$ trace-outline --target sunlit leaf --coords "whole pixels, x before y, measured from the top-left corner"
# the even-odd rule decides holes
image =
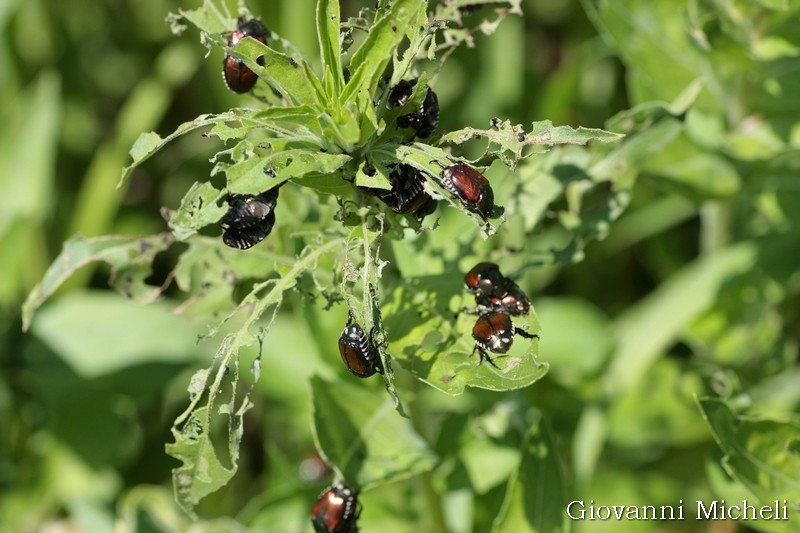
[[[346,482],[357,487],[369,487],[407,478],[429,470],[435,465],[436,457],[412,428],[410,421],[401,417],[385,394],[381,389],[358,387],[343,383],[329,383],[315,376],[311,381],[315,436],[319,450],[328,463],[336,468]]]
[[[779,513],[770,520],[758,521],[758,525],[770,531],[794,531],[800,526],[800,519],[797,514],[800,504],[800,423],[796,418],[760,417],[739,416],[722,401],[714,399],[699,399],[699,406],[713,433],[714,437],[724,454],[722,465],[726,472],[750,491],[760,505],[774,506],[775,499],[779,502]],[[784,518],[782,506],[786,506],[785,521],[774,518]]]
[[[477,353],[473,353],[474,343],[471,334],[477,316],[461,312],[460,305],[469,305],[460,276],[444,275],[407,278],[394,289],[382,306],[389,339],[388,351],[399,365],[430,385],[452,395],[462,394],[467,386],[497,391],[517,389],[528,386],[540,379],[548,372],[549,364],[537,361],[539,340],[516,336],[511,349],[506,356],[494,356],[498,369],[485,362],[479,366]],[[535,311],[531,309],[529,316],[514,317],[513,324],[531,333],[542,334]]]
[[[570,522],[564,511],[568,502],[566,495],[566,486],[557,449],[556,441],[552,431],[542,419],[530,429],[522,448],[522,459],[516,472],[509,481],[503,506],[494,521],[492,533],[510,532],[565,533],[571,530]]]
[[[170,142],[183,135],[199,128],[220,123],[224,123],[237,117],[236,113],[230,111],[219,114],[213,114],[201,115],[196,119],[182,124],[172,133],[164,138],[153,132],[142,133],[131,148],[130,152],[133,162],[128,166],[124,168],[118,186],[121,186],[128,178],[133,170]]]
[[[146,237],[126,236],[111,236],[88,238],[76,236],[66,241],[60,254],[49,268],[41,282],[32,290],[23,306],[23,327],[27,329],[35,311],[63,283],[80,268],[95,262],[106,262],[112,267],[112,284],[130,298],[140,301],[151,301],[160,294],[161,288],[148,285],[143,282],[150,274],[151,265],[156,254],[168,248],[173,241],[171,234],[161,234]]]

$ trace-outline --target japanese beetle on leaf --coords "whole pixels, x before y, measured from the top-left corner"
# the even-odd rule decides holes
[[[479,365],[486,359],[494,368],[499,368],[486,352],[489,351],[493,353],[504,354],[512,347],[514,333],[526,338],[540,338],[535,334],[531,334],[524,330],[514,326],[509,315],[504,312],[490,312],[479,317],[472,329],[472,336],[476,343],[473,352],[477,350],[480,356]]]
[[[443,169],[441,177],[441,184],[447,191],[456,196],[467,209],[476,213],[485,220],[494,214],[495,209],[493,192],[490,182],[480,173],[468,165],[459,163],[444,167],[440,162],[436,161]]]
[[[357,533],[357,528],[356,522],[361,511],[356,492],[347,486],[340,483],[325,489],[320,495],[311,512],[311,520],[316,533]]]
[[[364,187],[359,187],[363,191],[376,196],[394,212],[400,214],[414,213],[418,218],[423,218],[435,209],[436,202],[424,191],[422,174],[416,169],[410,165],[400,164],[390,172],[389,178],[391,189],[389,190]],[[433,209],[430,208],[433,201]]]
[[[249,249],[263,240],[270,234],[275,222],[275,217],[274,213],[270,213],[267,217],[255,225],[243,227],[229,227],[224,230],[223,235],[223,241],[227,246],[243,250]]]
[[[430,196],[426,194],[426,198],[424,202],[414,211],[414,215],[420,220],[433,213],[438,205],[438,202]]]
[[[438,125],[440,114],[437,94],[428,87],[425,99],[417,112],[401,116],[397,118],[397,123],[400,128],[410,128],[414,130],[417,137],[426,138],[431,135]]]
[[[223,242],[228,246],[244,250],[250,248],[265,239],[270,233],[275,223],[275,216],[274,209],[277,203],[278,193],[278,187],[257,195],[241,195],[233,194],[228,196],[229,209],[220,221],[223,228]]]
[[[530,309],[530,300],[524,292],[516,283],[502,275],[497,264],[490,262],[481,262],[474,266],[464,277],[466,289],[475,295],[477,306],[476,312],[481,315],[493,312],[503,312],[512,315],[520,315],[527,314]]]
[[[530,300],[524,292],[516,283],[509,281],[509,285],[505,293],[501,295],[487,294],[476,294],[477,312],[483,314],[494,311],[503,312],[512,315],[523,315],[528,313],[530,309]]]
[[[350,316],[338,342],[339,351],[343,361],[350,372],[356,376],[362,378],[370,377],[377,372],[382,373],[379,352],[374,343],[372,331],[368,336],[364,331]]]
[[[223,61],[223,78],[227,87],[234,92],[242,94],[250,91],[256,83],[258,77],[252,70],[245,66],[244,62],[227,53]],[[265,26],[259,21],[254,19],[248,20],[242,17],[238,19],[237,29],[228,37],[228,47],[234,46],[245,37],[250,37],[266,44],[269,32]]]
[[[506,285],[508,281],[501,273],[498,265],[492,262],[481,262],[474,266],[464,277],[466,289],[470,292],[476,294],[480,293],[485,294],[502,294],[505,290]]]
[[[240,228],[251,226],[265,219],[272,213],[277,204],[278,192],[277,187],[256,195],[243,195],[233,194],[229,195],[227,200],[229,207],[221,222],[227,226]]]
[[[429,137],[439,124],[440,110],[436,93],[428,86],[425,98],[417,111],[397,118],[397,125],[401,128],[410,128],[414,130],[417,137],[424,138]],[[417,79],[411,80],[401,80],[390,92],[388,99],[390,107],[401,107],[407,104],[417,83]]]

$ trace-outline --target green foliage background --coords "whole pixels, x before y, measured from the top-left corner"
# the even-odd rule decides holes
[[[608,504],[661,505],[716,499],[789,500],[793,521],[734,523],[761,531],[797,531],[800,512],[798,321],[800,125],[800,4],[794,1],[526,0],[522,17],[508,16],[492,37],[475,34],[475,47],[457,49],[433,83],[442,107],[442,129],[488,128],[490,118],[603,128],[627,134],[619,145],[559,148],[531,157],[512,173],[497,163],[486,172],[509,216],[496,235],[483,241],[473,222],[443,205],[440,228],[411,240],[382,243],[393,262],[387,276],[412,282],[383,297],[387,331],[406,330],[416,303],[402,295],[459,292],[462,272],[479,259],[495,259],[532,297],[543,333],[538,349],[551,371],[532,386],[507,393],[473,389],[453,397],[418,380],[399,361],[396,382],[411,419],[402,419],[378,380],[355,383],[340,362],[335,343],[347,315],[345,305],[308,304],[315,280],[301,278],[276,317],[261,352],[261,378],[252,385],[236,476],[199,504],[197,531],[309,531],[308,510],[331,474],[320,473],[315,440],[347,477],[352,445],[368,459],[354,473],[364,485],[362,531],[619,531],[619,523],[566,521],[564,503],[579,498]],[[152,235],[156,282],[163,282],[176,257],[158,253],[166,226],[160,208],[176,209],[194,182],[206,179],[219,143],[194,134],[185,136],[137,169],[121,191],[114,188],[137,135],[153,129],[164,137],[186,120],[247,103],[222,85],[218,49],[205,60],[195,30],[174,38],[163,20],[178,2],[85,3],[74,0],[30,2],[11,0],[0,4],[0,399],[0,531],[35,531],[55,523],[83,531],[186,531],[192,523],[173,501],[169,472],[179,464],[164,453],[172,422],[185,409],[192,376],[210,363],[219,340],[196,342],[216,313],[241,295],[222,285],[187,303],[174,291],[145,307],[107,291],[110,269],[96,266],[77,271],[39,311],[24,335],[20,306],[69,238],[112,234],[123,247],[131,235]],[[332,221],[334,209],[310,209],[316,198],[293,189],[281,196],[276,233],[250,253],[239,274],[257,279],[288,271],[296,260],[289,229],[315,231]],[[261,19],[317,62],[313,0],[248,3]],[[706,531],[709,523],[626,522],[625,531]],[[226,277],[224,267],[176,272],[176,282],[190,287]],[[241,381],[249,388],[258,346],[241,350]],[[131,254],[104,257],[111,266],[128,265]],[[117,289],[140,287],[117,272]],[[355,16],[360,4],[344,2],[342,15]],[[134,281],[150,274],[135,266],[126,271]]]

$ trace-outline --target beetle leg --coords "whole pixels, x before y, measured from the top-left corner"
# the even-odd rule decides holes
[[[525,338],[531,339],[532,338],[540,339],[540,336],[537,334],[532,334],[518,327],[515,327],[514,330],[515,333]]]
[[[484,360],[488,361],[492,366],[499,370],[500,370],[491,357],[487,354],[485,350],[476,343],[472,353],[473,355],[477,350],[479,354],[479,361],[477,366],[480,366]]]

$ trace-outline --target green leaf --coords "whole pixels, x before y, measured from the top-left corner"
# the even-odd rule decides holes
[[[679,117],[687,112],[695,102],[704,86],[703,78],[698,78],[693,81],[679,94],[671,102],[654,100],[641,103],[618,113],[605,122],[605,128],[616,131],[631,131],[634,127],[644,124],[650,124],[666,116]]]
[[[173,428],[175,443],[168,443],[165,447],[167,454],[182,462],[182,466],[172,469],[176,501],[186,513],[195,518],[194,508],[201,499],[225,486],[233,476],[236,470],[236,462],[232,468],[224,466],[216,454],[210,438],[211,425],[209,407],[201,407],[194,411],[180,430]]]
[[[181,136],[189,132],[205,126],[219,124],[223,124],[227,121],[234,120],[238,117],[235,112],[231,111],[219,114],[208,114],[202,115],[191,121],[183,123],[172,133],[164,138],[153,132],[142,133],[134,143],[130,151],[130,154],[133,160],[132,164],[124,168],[119,182],[118,187],[122,186],[134,169],[148,159],[168,143]]]
[[[756,508],[762,505],[774,506],[774,500],[788,507],[786,514],[788,520],[753,520],[754,527],[771,531],[796,531],[800,525],[800,515],[796,512],[800,505],[800,422],[796,418],[758,417],[739,416],[721,400],[705,398],[698,400],[698,404],[713,433],[714,437],[724,454],[722,465],[727,473],[750,491],[757,500]]]
[[[712,305],[721,287],[733,277],[753,268],[757,257],[754,243],[745,242],[730,247],[695,261],[667,280],[654,291],[620,315],[615,322],[615,331],[618,341],[617,349],[604,379],[606,391],[613,394],[621,393],[638,382],[655,359],[660,356],[669,345],[676,341],[683,329]]]
[[[320,51],[320,56],[327,72],[332,72],[333,88],[334,92],[328,96],[331,101],[337,101],[344,85],[344,75],[341,64],[340,35],[340,8],[338,0],[318,0],[316,11],[316,20]]]
[[[315,143],[322,148],[327,146],[326,140],[322,138],[323,134],[317,112],[312,107],[304,105],[293,107],[271,107],[265,110],[253,111],[250,116],[255,126],[268,129],[276,133],[284,140],[294,140]],[[216,134],[216,128],[210,132]],[[244,135],[237,135],[240,139]]]
[[[34,335],[53,348],[63,360],[81,376],[91,378],[119,371],[125,368],[152,362],[181,362],[194,360],[198,357],[197,336],[205,328],[201,325],[193,325],[170,313],[169,306],[161,301],[145,307],[125,300],[110,292],[77,292],[60,298],[41,310],[31,330]]]
[[[252,70],[294,106],[306,105],[319,110],[324,109],[327,98],[318,79],[308,64],[303,58],[279,52],[255,39],[247,38],[238,42],[230,53],[244,62],[246,66]]]
[[[236,311],[249,311],[248,315],[239,329],[225,336],[210,366],[195,373],[189,385],[190,404],[172,425],[172,432],[176,442],[167,445],[167,453],[182,461],[183,465],[173,470],[173,484],[177,501],[183,510],[194,517],[194,508],[202,498],[227,484],[238,468],[239,447],[244,428],[243,416],[252,406],[250,394],[260,375],[260,354],[250,366],[253,382],[236,406],[241,394],[238,390],[240,349],[262,341],[269,330],[272,321],[260,325],[258,333],[251,331],[268,309],[278,307],[282,301],[284,292],[294,287],[300,275],[315,267],[320,257],[344,245],[343,239],[334,239],[305,251],[280,278],[258,283],[242,301]],[[212,440],[212,425],[220,414],[228,422],[225,434],[228,444],[225,456],[227,466],[223,466]],[[216,334],[222,324],[218,324],[206,337]],[[227,401],[218,396],[228,393]]]
[[[552,431],[542,419],[530,429],[522,448],[522,459],[514,476],[509,480],[503,505],[493,524],[492,533],[521,533],[525,532],[548,533],[567,533],[571,528],[565,511],[568,501],[566,495],[565,483],[560,464],[555,437]]]
[[[714,153],[703,152],[688,142],[684,136],[680,136],[669,146],[646,163],[643,170],[666,187],[684,196],[697,201],[728,197],[738,192],[741,186],[741,179],[735,167],[724,158]]]
[[[355,185],[361,187],[365,187],[378,189],[391,190],[391,185],[389,177],[390,171],[385,165],[376,163],[368,170],[372,173],[367,173],[366,169],[367,161],[365,160],[359,167],[355,179]]]
[[[244,194],[256,194],[270,189],[289,179],[299,179],[311,174],[316,175],[322,174],[326,175],[335,172],[353,158],[347,154],[331,154],[312,149],[288,149],[262,157],[252,157],[239,162],[227,168],[226,173],[228,184],[228,190],[233,193]],[[264,174],[265,167],[274,173],[274,177]]]
[[[147,285],[143,282],[150,274],[151,265],[156,254],[168,248],[173,243],[173,237],[169,234],[161,234],[146,237],[124,236],[106,236],[86,239],[80,236],[73,237],[65,242],[62,251],[46,272],[42,281],[32,290],[22,308],[23,328],[27,331],[34,313],[54,291],[79,269],[94,262],[106,262],[112,267],[112,285],[127,296],[140,302],[149,302],[161,294],[161,288]]]
[[[227,210],[226,205],[220,205],[225,194],[215,188],[208,182],[195,182],[182,199],[180,207],[170,217],[168,222],[177,240],[186,240],[200,229],[210,224],[218,223]]]
[[[354,152],[361,137],[360,126],[360,117],[361,113],[357,108],[355,103],[351,102],[346,104],[343,109],[337,106],[333,106],[323,113],[318,116],[324,136],[333,146],[337,147],[339,151],[348,152]]]
[[[319,452],[328,463],[336,468],[343,480],[359,488],[366,488],[404,479],[431,470],[438,459],[424,442],[414,431],[409,420],[405,419],[394,409],[394,405],[380,389],[360,387],[341,382],[331,383],[314,376],[311,383],[315,439]]]
[[[386,67],[405,36],[404,31],[412,32],[423,26],[426,17],[425,12],[426,2],[415,0],[395,0],[389,4],[389,10],[383,12],[379,11],[377,19],[371,28],[365,40],[352,56],[349,68],[352,76],[345,87],[342,96],[342,103],[355,102],[359,91],[374,95],[380,79]]]
[[[642,103],[650,101],[671,101],[697,78],[703,78],[707,81],[705,94],[698,100],[702,108],[724,111],[726,106],[725,87],[715,79],[709,55],[694,43],[681,10],[677,9],[674,0],[630,0],[623,2],[592,0],[583,0],[583,4],[590,18],[604,36],[618,49],[623,61],[628,67],[628,86],[634,103]]]
[[[482,130],[469,127],[447,133],[441,137],[440,143],[462,144],[476,138],[484,138],[488,140],[487,154],[491,156],[499,156],[507,166],[513,169],[518,161],[523,158],[523,153],[527,147],[550,146],[564,144],[573,144],[584,145],[591,141],[607,143],[619,141],[624,135],[598,129],[580,127],[576,129],[569,126],[553,126],[552,122],[548,120],[532,123],[530,131],[524,131],[521,125],[513,125],[507,120],[488,130]]]
[[[499,391],[511,390],[529,386],[540,379],[548,372],[549,364],[537,361],[539,340],[517,336],[507,357],[493,356],[500,370],[485,362],[478,367],[478,354],[473,354],[474,342],[470,335],[477,316],[461,313],[461,307],[469,304],[460,277],[448,274],[412,277],[402,280],[387,297],[381,308],[389,339],[388,350],[398,364],[424,382],[451,395],[462,394],[467,386]],[[528,316],[514,317],[513,324],[535,334],[542,332],[535,312],[532,308]]]
[[[186,19],[203,31],[210,34],[220,34],[232,31],[236,26],[236,20],[230,17],[227,11],[219,9],[218,2],[211,0],[204,0],[202,7],[192,10],[186,10],[180,9],[177,14],[171,13],[167,16],[167,21],[172,27],[174,33],[178,34],[182,33],[185,28],[182,19]]]
[[[579,380],[593,378],[608,360],[614,345],[614,341],[608,317],[589,302],[578,298],[567,297],[557,298],[538,298],[536,304],[541,323],[546,327],[548,334],[542,350],[543,354],[551,364],[554,372],[563,380],[573,384]],[[573,335],[578,330],[581,335]]]

